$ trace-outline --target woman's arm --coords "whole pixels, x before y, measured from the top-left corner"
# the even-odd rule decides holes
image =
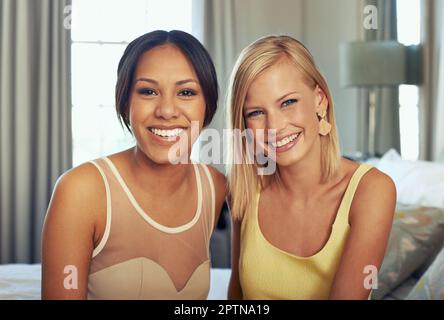
[[[231,273],[229,285],[228,290],[228,300],[242,300],[243,298],[242,288],[241,287],[239,277],[239,268],[240,242],[240,231],[241,221],[236,220],[232,219],[231,240]]]
[[[42,250],[42,299],[87,299],[87,282],[90,263],[94,246],[96,218],[100,213],[104,216],[106,201],[103,181],[95,167],[91,164],[85,164],[64,174],[57,183],[47,212],[43,229]]]
[[[330,299],[368,299],[370,291],[369,287],[370,277],[378,272],[383,260],[392,224],[396,203],[396,189],[392,180],[386,175],[376,169],[372,169],[364,175],[356,191],[349,215],[350,231],[349,235],[338,270],[336,274],[330,295]]]

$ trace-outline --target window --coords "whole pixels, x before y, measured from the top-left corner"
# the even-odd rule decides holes
[[[399,111],[400,119],[400,129],[401,151],[402,157],[409,160],[417,160],[419,155],[419,114],[418,110],[419,96],[418,86],[412,85],[399,85],[399,99],[400,107]],[[397,0],[397,18],[398,42],[407,45],[418,45],[420,42],[420,0]]]
[[[72,43],[71,47],[72,57],[72,117],[73,139],[73,165],[75,166],[86,161],[128,148],[134,145],[134,140],[129,132],[120,125],[116,114],[114,96],[117,77],[117,65],[128,43],[138,36],[153,30],[160,29],[168,30],[177,29],[192,33],[192,0],[164,0],[160,1],[150,0],[73,0],[72,7]],[[177,7],[179,10],[170,10]]]

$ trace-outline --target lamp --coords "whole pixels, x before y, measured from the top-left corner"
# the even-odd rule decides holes
[[[340,83],[344,87],[365,87],[369,89],[368,121],[368,156],[375,156],[376,112],[376,88],[383,86],[397,86],[401,84],[418,84],[420,79],[419,66],[419,56],[420,50],[419,46],[405,46],[395,41],[371,41],[363,42],[350,42],[341,44],[339,50]]]

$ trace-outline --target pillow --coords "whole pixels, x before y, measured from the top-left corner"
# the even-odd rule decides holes
[[[430,207],[444,208],[444,163],[439,163],[423,161],[413,161],[403,160],[396,150],[391,149],[382,157],[378,164],[378,169],[390,176],[394,181],[397,191],[397,200],[399,203]]]
[[[404,206],[398,204],[395,214],[385,256],[378,275],[378,289],[373,290],[372,298],[376,300],[381,299],[413,274],[431,256],[439,251],[444,242],[444,210],[435,208]]]
[[[417,283],[406,298],[408,300],[444,300],[444,248],[443,248],[430,267]]]

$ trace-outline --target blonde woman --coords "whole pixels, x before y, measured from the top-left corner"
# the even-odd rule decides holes
[[[233,220],[232,245],[232,271],[228,296],[233,299],[368,299],[376,282],[377,272],[383,259],[395,209],[396,193],[392,179],[367,164],[359,164],[340,157],[333,103],[327,84],[317,68],[312,56],[300,42],[288,36],[269,36],[256,41],[242,52],[234,68],[230,82],[228,102],[228,116],[232,129],[251,129],[253,141],[258,141],[260,129],[271,132],[271,139],[267,134],[263,144],[264,154],[274,158],[276,165],[275,174],[259,176],[260,165],[256,162],[247,164],[247,140],[242,140],[241,145],[231,144],[231,159],[235,159],[234,150],[242,150],[242,164],[231,163],[229,167],[230,204]]]

